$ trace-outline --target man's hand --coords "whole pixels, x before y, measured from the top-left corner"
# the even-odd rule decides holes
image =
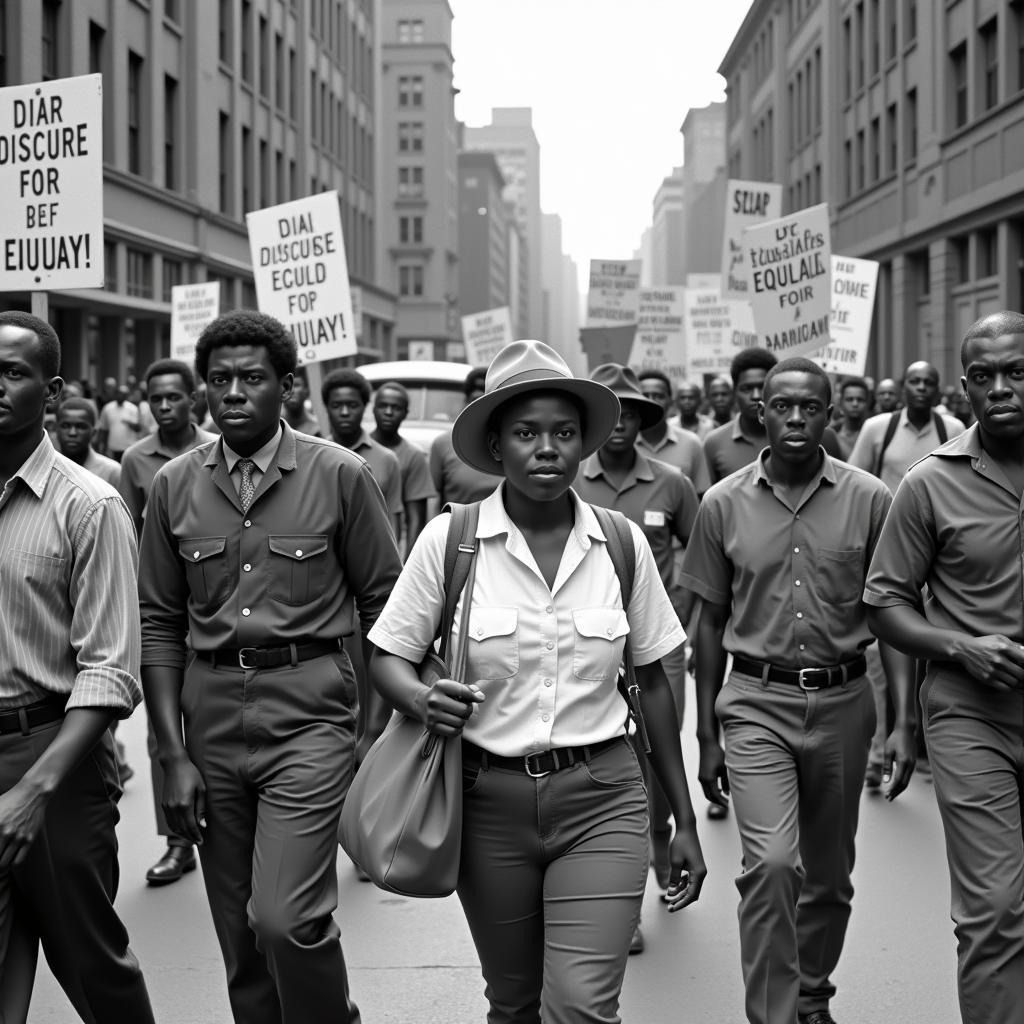
[[[684,828],[677,828],[670,845],[670,860],[671,868],[669,888],[664,898],[670,912],[676,912],[697,901],[707,874],[707,871],[695,825]]]
[[[1024,689],[1024,647],[1002,635],[992,635],[976,638],[966,638],[958,642],[954,655],[958,663],[976,680],[999,689],[1009,689],[1017,691]]]
[[[723,747],[716,740],[700,741],[700,754],[698,778],[708,801],[727,808],[729,803],[727,796],[730,791]]]
[[[47,803],[47,797],[38,789],[21,781],[0,797],[0,871],[7,871],[24,860],[41,827]]]
[[[170,832],[199,845],[203,842],[202,829],[206,828],[205,811],[205,784],[198,770],[186,754],[183,753],[163,763],[164,781],[162,805]]]
[[[913,773],[916,761],[916,746],[915,729],[913,725],[895,727],[885,742],[883,763],[886,767],[883,779],[885,784],[884,795],[887,801],[892,801],[906,789]]]

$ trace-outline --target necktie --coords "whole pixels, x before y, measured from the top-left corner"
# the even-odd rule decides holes
[[[242,459],[237,463],[241,476],[239,494],[240,501],[243,513],[247,512],[253,499],[255,488],[252,478],[252,473],[255,467],[254,461],[250,459]]]

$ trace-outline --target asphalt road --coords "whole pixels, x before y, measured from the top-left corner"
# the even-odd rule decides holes
[[[909,789],[894,805],[865,794],[862,807],[853,917],[836,981],[839,991],[832,1008],[839,1024],[956,1024],[955,945],[948,913],[949,893],[941,831],[930,784],[914,778]],[[486,1006],[474,951],[457,900],[419,901],[392,896],[358,880],[343,854],[339,861],[341,927],[353,992],[366,1024],[384,1023],[477,1024],[485,1019]],[[163,849],[154,833],[142,714],[138,713],[120,729],[137,774],[128,784],[121,805],[121,885],[117,903],[145,973],[160,1024],[231,1024],[221,965],[199,871],[164,889],[146,888],[143,873]],[[668,915],[660,906],[651,878],[643,919],[648,949],[630,960],[622,1000],[622,1018],[628,1024],[741,1024],[744,1020],[736,922],[738,847],[734,821],[711,822],[701,818],[701,835],[710,873],[700,902],[680,915]],[[45,966],[41,964],[30,1019],[35,1024],[70,1024],[77,1020]],[[696,749],[690,732],[684,743],[688,771],[695,775]]]

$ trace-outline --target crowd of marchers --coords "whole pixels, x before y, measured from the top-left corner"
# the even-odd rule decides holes
[[[457,890],[481,964],[491,1024],[615,1023],[627,958],[645,948],[640,910],[651,873],[669,913],[698,900],[707,871],[679,743],[683,726],[696,730],[707,828],[734,817],[742,848],[739,894],[740,974],[750,1024],[836,1024],[829,1008],[851,908],[858,811],[864,790],[895,800],[918,770],[931,778],[946,838],[963,1021],[1006,1024],[1024,1000],[1024,530],[1024,314],[1003,311],[978,320],[960,340],[961,381],[944,386],[934,365],[913,361],[898,378],[830,377],[814,361],[745,348],[707,386],[607,362],[582,379],[543,341],[513,341],[485,368],[467,369],[464,409],[426,452],[402,436],[410,396],[397,380],[372,387],[356,368],[317,375],[322,402],[314,406],[293,336],[272,316],[239,309],[215,319],[198,338],[194,365],[163,358],[124,383],[62,381],[60,340],[46,322],[23,312],[0,312],[0,586],[4,608],[0,666],[0,1023],[26,1023],[39,949],[83,1022],[154,1021],[144,977],[117,911],[116,800],[132,773],[115,727],[144,701],[160,848],[146,881],[167,886],[200,864],[237,1024],[359,1022],[335,920],[338,822],[352,776],[396,710],[462,750],[462,843]],[[465,671],[425,680],[416,669],[439,639],[449,577],[449,533],[456,507],[471,519],[471,568],[447,637]],[[628,715],[622,677],[636,681],[641,699]],[[687,676],[695,677],[696,708],[683,721]]]

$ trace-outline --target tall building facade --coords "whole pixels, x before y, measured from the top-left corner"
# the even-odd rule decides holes
[[[545,269],[543,282],[544,324],[540,338],[557,350],[571,367],[586,365],[582,357],[578,331],[579,291],[575,264],[563,251],[562,221],[560,215],[544,213],[542,217],[542,261]]]
[[[681,127],[684,149],[683,177],[685,230],[683,264],[684,276],[691,273],[720,271],[722,238],[721,225],[725,191],[726,137],[726,103],[712,103],[702,108],[690,108]]]
[[[459,310],[461,316],[510,305],[510,290],[513,284],[510,274],[509,231],[510,211],[503,198],[505,179],[494,155],[488,152],[463,152],[458,153],[459,239],[458,246],[459,290]]]
[[[413,341],[419,354],[429,350],[437,360],[448,358],[450,347],[461,346],[458,298],[458,216],[457,171],[458,136],[454,110],[453,57],[451,47],[452,12],[447,0],[383,0],[381,11],[382,63],[382,145],[381,182],[390,197],[383,236],[389,259],[390,283],[397,296],[396,357],[406,357]]]
[[[485,150],[496,155],[507,182],[506,195],[515,205],[516,220],[520,229],[520,258],[525,269],[528,288],[525,305],[520,311],[520,320],[515,326],[518,337],[538,337],[543,330],[542,239],[540,192],[540,147],[532,126],[532,111],[528,108],[493,108],[491,124],[477,127],[467,126],[464,130],[464,148],[468,150]]]
[[[65,375],[97,382],[108,375],[123,380],[169,350],[170,298],[173,285],[211,280],[221,281],[222,308],[256,305],[244,213],[328,189],[338,190],[350,277],[362,294],[361,359],[378,358],[390,350],[394,305],[391,294],[379,286],[376,273],[377,191],[378,0],[337,0],[307,4],[298,0],[150,0],[146,3],[123,0],[41,0],[37,3],[0,3],[0,86],[95,73],[103,73],[104,153],[105,288],[49,293],[50,316],[65,344]],[[4,296],[6,305],[29,305],[27,294]]]
[[[653,201],[650,246],[650,273],[651,285],[681,285],[685,283],[685,239],[687,234],[684,176],[684,167],[675,167],[670,175],[663,180],[656,193]]]
[[[718,70],[727,79],[728,176],[782,182],[786,210],[829,201],[835,252],[879,260],[880,271],[868,371],[876,376],[897,373],[918,357],[935,362],[946,382],[959,376],[959,341],[967,324],[996,308],[1021,308],[1024,246],[1024,5],[1006,0],[949,0],[940,4],[906,0],[755,0]]]

